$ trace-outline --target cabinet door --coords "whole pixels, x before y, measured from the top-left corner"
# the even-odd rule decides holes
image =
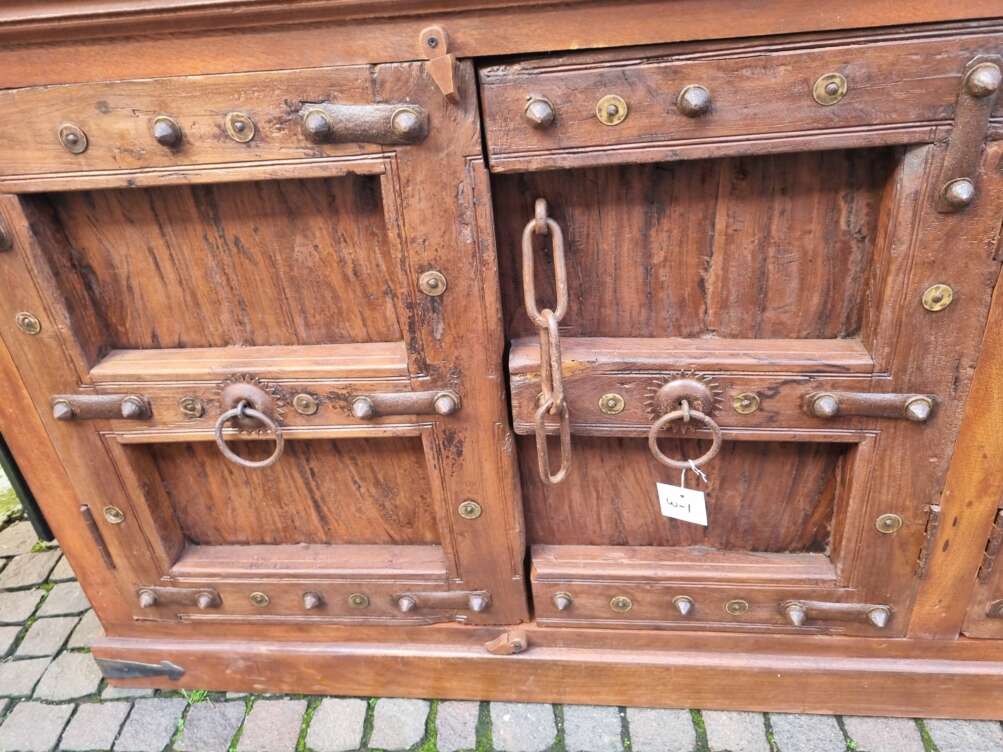
[[[537,618],[542,625],[902,635],[926,564],[925,543],[938,522],[938,500],[962,413],[998,267],[995,251],[1003,205],[999,143],[982,150],[994,94],[973,96],[964,81],[983,54],[999,47],[998,31],[948,31],[917,40],[904,31],[851,40],[835,37],[582,55],[483,68],[481,81],[499,239],[513,406],[532,563],[532,585]],[[968,206],[944,206],[962,147],[978,191]],[[559,446],[558,382],[546,372],[562,372],[571,456]],[[684,484],[703,494],[707,521],[699,520],[701,501],[658,486]],[[526,306],[555,311],[541,335]],[[538,444],[549,444],[550,467],[538,468]]]
[[[81,499],[77,528],[93,534],[93,556],[115,572],[121,592],[98,598],[126,600],[136,621],[370,624],[511,623],[525,617],[521,529],[502,384],[500,314],[492,238],[477,235],[473,204],[484,180],[472,67],[459,69],[462,100],[448,104],[420,65],[393,65],[107,83],[3,92],[11,139],[1,148],[4,173],[0,215],[12,250],[0,256],[7,292],[0,303],[3,336]]]

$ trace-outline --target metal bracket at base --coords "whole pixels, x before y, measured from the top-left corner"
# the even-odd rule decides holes
[[[96,658],[96,662],[103,675],[107,679],[127,679],[159,677],[163,676],[173,680],[179,680],[185,673],[185,669],[167,660],[163,660],[156,664],[128,661]]]

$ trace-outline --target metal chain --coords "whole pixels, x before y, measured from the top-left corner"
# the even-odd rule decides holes
[[[538,329],[540,348],[541,388],[541,403],[534,416],[534,428],[540,477],[545,484],[554,485],[564,480],[570,471],[571,453],[570,416],[564,393],[560,339],[558,325],[568,309],[568,293],[563,234],[560,227],[548,214],[546,199],[538,198],[535,204],[535,216],[527,224],[523,232],[522,249],[524,301],[527,314]],[[534,270],[534,239],[536,235],[550,236],[554,263],[555,285],[557,298],[556,309],[545,308],[541,310],[537,307]],[[551,472],[545,421],[546,414],[560,416],[561,466],[556,474]]]

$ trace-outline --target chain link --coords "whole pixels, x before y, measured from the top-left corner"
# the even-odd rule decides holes
[[[546,485],[555,485],[565,479],[571,468],[571,447],[570,416],[564,393],[560,338],[558,325],[568,309],[568,293],[563,234],[560,227],[548,214],[546,200],[541,198],[535,202],[534,218],[528,222],[523,232],[522,247],[524,301],[527,314],[538,329],[540,346],[541,402],[534,416],[534,429],[540,478]],[[546,308],[540,310],[537,305],[535,283],[534,254],[534,236],[550,236],[553,256],[556,297],[556,309]],[[555,475],[551,471],[545,421],[547,413],[560,417],[561,467]]]

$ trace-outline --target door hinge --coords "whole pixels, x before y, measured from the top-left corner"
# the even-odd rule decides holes
[[[915,574],[918,579],[922,579],[926,576],[931,550],[939,528],[940,522],[941,510],[939,505],[930,505],[924,541],[917,558]]]
[[[982,563],[977,576],[979,582],[984,582],[988,580],[994,569],[997,557],[1003,545],[1003,506],[997,510],[992,530],[984,551]]]
[[[167,660],[163,660],[156,664],[120,660],[102,659],[98,658],[96,662],[104,677],[108,679],[126,679],[159,677],[164,676],[172,680],[179,680],[185,673],[185,669]]]

